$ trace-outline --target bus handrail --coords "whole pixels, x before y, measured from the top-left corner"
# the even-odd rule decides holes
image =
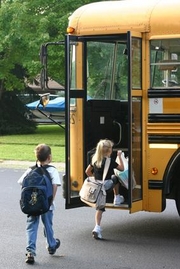
[[[115,120],[114,119],[113,123],[118,125],[119,129],[119,139],[117,143],[114,145],[119,145],[121,141],[122,137],[122,125],[118,122]]]

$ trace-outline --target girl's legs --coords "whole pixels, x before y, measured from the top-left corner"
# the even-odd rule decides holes
[[[124,197],[123,196],[119,194],[119,191],[120,183],[118,183],[114,186],[113,190],[114,194],[114,205],[118,205],[117,206],[123,203],[124,201]]]
[[[114,175],[113,174],[111,178],[114,183],[114,189],[113,187],[114,197],[114,205],[119,205],[124,202],[124,198],[121,194],[120,196],[119,188],[120,190],[120,184],[118,178]]]
[[[114,195],[115,197],[115,195],[119,195],[119,185],[121,184],[117,183],[114,187],[113,189]]]
[[[101,224],[102,217],[102,213],[103,213],[105,209],[101,209],[103,210],[96,210],[95,217],[95,226],[92,232],[93,237],[96,239],[102,239],[101,230],[100,224]]]
[[[101,222],[102,216],[103,211],[99,210],[96,210],[95,217],[95,225],[96,225],[100,226]]]

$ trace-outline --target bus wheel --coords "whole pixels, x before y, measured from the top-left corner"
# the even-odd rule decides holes
[[[175,199],[176,205],[177,210],[180,217],[180,185],[178,184],[177,186]]]

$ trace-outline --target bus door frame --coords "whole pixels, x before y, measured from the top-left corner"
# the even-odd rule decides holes
[[[66,88],[65,95],[65,122],[66,126],[65,139],[65,163],[66,161],[65,170],[65,175],[63,181],[64,187],[63,185],[65,200],[65,208],[68,209],[83,206],[85,205],[80,201],[79,196],[73,197],[71,197],[71,190],[70,169],[70,124],[71,120],[70,103],[70,99],[73,98],[81,98],[85,100],[86,96],[85,95],[85,90],[71,89],[71,64],[70,51],[70,47],[73,43],[80,42],[78,38],[80,37],[78,36],[65,35],[65,40],[65,90]],[[85,103],[84,101],[84,105],[85,107]]]
[[[128,97],[129,107],[128,105],[129,111],[129,118],[130,122],[129,135],[129,143],[130,143],[128,147],[129,153],[129,169],[128,173],[129,179],[128,183],[129,187],[128,191],[129,203],[129,209],[130,213],[134,213],[137,212],[142,211],[143,207],[143,200],[142,202],[143,197],[141,193],[141,199],[137,201],[132,201],[132,180],[131,180],[133,175],[132,158],[133,139],[132,138],[132,126],[133,122],[132,115],[132,99],[133,95],[132,84],[132,52],[133,54],[132,47],[132,38],[139,38],[143,41],[142,33],[133,31],[128,31],[127,34],[127,44],[128,64],[128,75],[129,73],[128,80]],[[141,140],[142,138],[142,134],[143,130],[141,128]],[[142,151],[141,153],[141,165],[142,163]],[[142,69],[141,71],[141,78],[142,76]],[[142,118],[141,120],[141,126],[142,124]],[[142,147],[142,141],[141,143],[141,149]],[[141,168],[141,174],[142,172],[142,166]],[[142,181],[141,183],[141,189],[142,187]],[[143,51],[141,51],[142,55]],[[142,84],[141,87],[142,89]]]
[[[128,205],[130,209],[132,206],[132,187],[131,183],[132,173],[132,94],[131,96],[132,90],[131,91],[132,87],[132,42],[131,33],[129,30],[127,33],[127,47],[128,65],[128,118],[129,122],[128,135],[128,156],[129,160],[128,167],[128,187],[129,185],[128,192]]]
[[[93,40],[97,41],[101,39],[105,39],[109,37],[117,37],[121,35],[114,35],[110,35],[98,36],[87,36],[89,37],[66,35],[65,38],[65,48],[66,70],[66,86],[65,84],[66,89],[65,94],[66,118],[65,122],[66,126],[66,157],[65,192],[66,203],[65,204],[66,209],[71,208],[79,207],[84,205],[80,200],[80,196],[72,197],[70,195],[71,188],[70,175],[70,119],[71,115],[70,114],[70,98],[81,98],[85,100],[86,96],[87,97],[85,81],[82,82],[84,86],[83,90],[71,90],[70,86],[70,45],[73,42],[81,42],[85,45],[83,50],[86,52],[86,41]],[[128,209],[132,212],[140,211],[142,208],[138,206],[132,206],[137,202],[132,202],[132,188],[131,184],[132,172],[132,37],[141,37],[140,33],[132,33],[130,31],[121,34],[127,34],[127,45],[128,67],[128,104],[129,102],[128,111],[129,124],[128,137],[128,142],[129,172],[128,170],[129,175],[128,204]],[[87,74],[86,59],[86,53],[85,56],[83,59],[84,68],[83,71],[83,80],[85,80]],[[85,102],[84,103],[84,112],[85,110]],[[82,129],[83,133],[86,130]]]

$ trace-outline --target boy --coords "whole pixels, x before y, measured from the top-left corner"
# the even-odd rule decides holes
[[[46,167],[47,171],[48,171],[52,181],[53,189],[53,201],[49,211],[41,215],[41,219],[44,227],[44,234],[46,238],[48,252],[52,255],[55,254],[56,250],[59,248],[60,244],[60,240],[54,238],[53,225],[53,220],[54,200],[56,195],[57,189],[57,187],[61,185],[59,174],[56,168],[52,166],[48,166],[50,167]],[[36,242],[40,216],[28,216],[27,219],[26,231],[27,241],[26,252],[27,250],[26,257],[26,263],[33,264],[34,262],[34,256],[36,256]],[[40,166],[47,166],[52,160],[51,149],[48,145],[44,144],[39,144],[35,149],[35,154],[37,161],[37,165]],[[17,182],[21,185],[25,176],[33,169],[29,168],[21,177]]]

